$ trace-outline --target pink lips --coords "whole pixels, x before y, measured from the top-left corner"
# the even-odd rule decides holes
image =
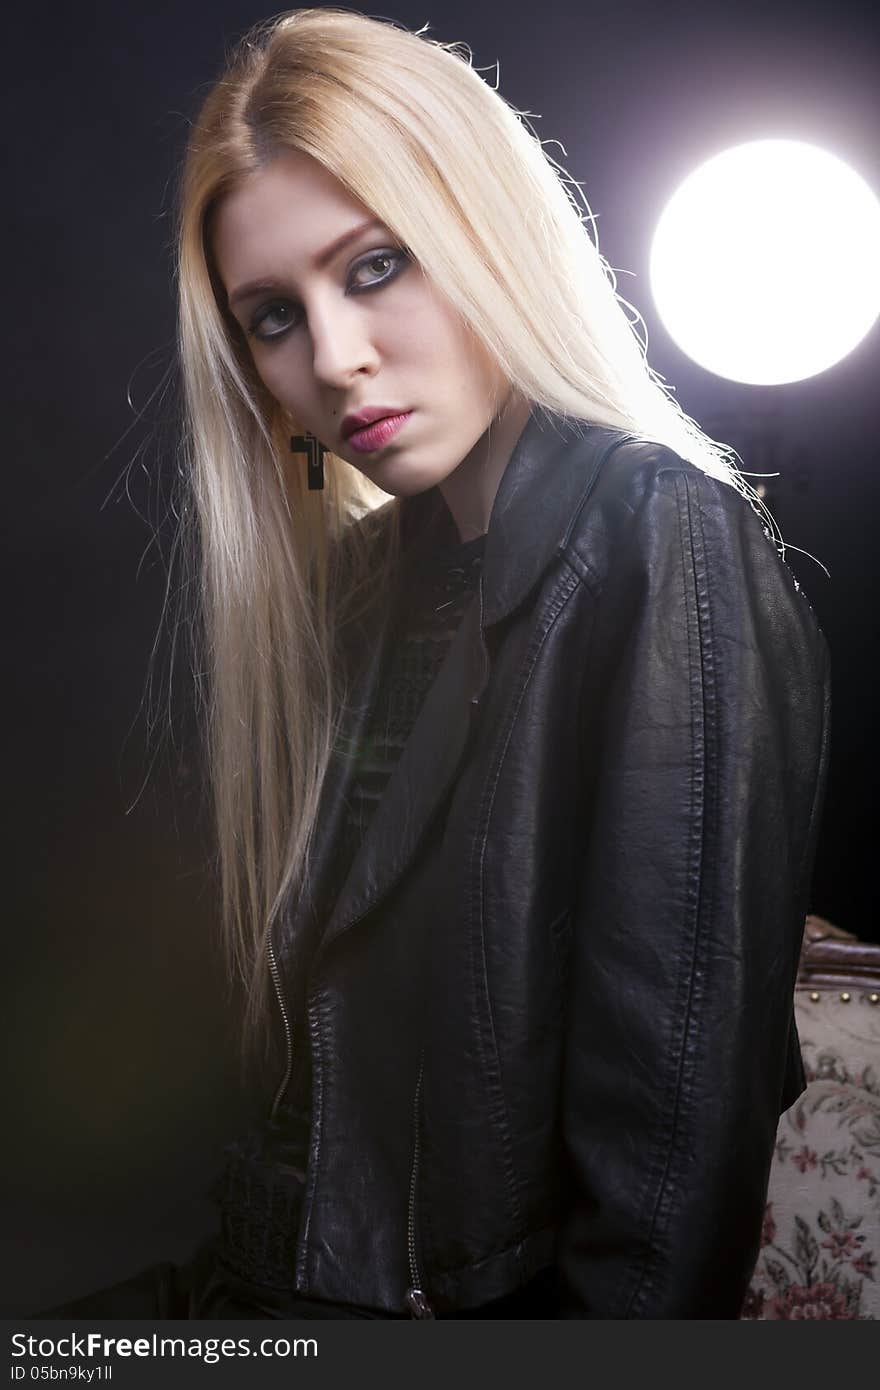
[[[388,443],[409,418],[412,411],[401,414],[385,417],[350,434],[346,442],[360,452],[372,452]]]

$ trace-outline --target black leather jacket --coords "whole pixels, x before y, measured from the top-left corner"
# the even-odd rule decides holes
[[[746,500],[667,449],[623,433],[534,411],[510,460],[492,508],[479,591],[464,618],[340,893],[327,877],[351,766],[341,761],[329,777],[319,819],[313,893],[301,896],[274,944],[279,983],[292,933],[322,918],[308,995],[313,1127],[297,1254],[297,1286],[301,1294],[401,1315],[423,1306],[452,1316],[508,1294],[550,1265],[558,1272],[563,1318],[736,1318],[755,1258],[778,1115],[804,1089],[792,999],[827,763],[829,696],[828,649],[806,599]],[[389,625],[360,627],[350,657],[359,674],[352,742],[364,731]],[[435,488],[404,503],[404,553],[412,564],[445,503]]]

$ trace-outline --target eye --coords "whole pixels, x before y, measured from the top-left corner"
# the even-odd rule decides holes
[[[281,336],[299,320],[293,305],[283,300],[261,306],[252,320],[247,330],[249,335],[261,341],[268,341]]]
[[[397,278],[410,259],[408,252],[400,248],[382,248],[367,255],[354,263],[348,283],[349,292],[357,294],[377,289]],[[287,300],[276,300],[261,306],[256,312],[247,330],[249,336],[263,343],[269,343],[280,338],[301,322],[302,314],[299,306]],[[357,278],[366,273],[370,278],[364,280]]]
[[[407,253],[400,248],[385,248],[378,251],[369,253],[367,257],[355,264],[354,271],[358,275],[362,269],[368,270],[372,267],[383,264],[390,269],[380,273],[378,278],[354,286],[358,289],[367,289],[384,283],[396,277],[408,258]]]

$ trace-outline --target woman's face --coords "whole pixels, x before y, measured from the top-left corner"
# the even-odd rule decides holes
[[[510,393],[493,363],[385,227],[372,221],[370,212],[318,163],[300,152],[286,152],[223,199],[214,221],[213,250],[230,308],[246,336],[256,369],[269,391],[303,428],[393,496],[413,495],[443,481],[467,458],[494,418],[493,391],[501,409]],[[369,407],[382,407],[391,414],[412,413],[392,438],[370,451],[359,451],[343,432],[345,416]]]

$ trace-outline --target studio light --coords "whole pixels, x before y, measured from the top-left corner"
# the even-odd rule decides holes
[[[687,355],[714,374],[740,382],[764,385],[800,380],[824,371],[852,351],[880,316],[880,202],[866,182],[842,160],[818,146],[787,139],[767,139],[743,144],[720,152],[689,175],[671,197],[658,222],[650,253],[650,283],[656,307],[669,334]]]

